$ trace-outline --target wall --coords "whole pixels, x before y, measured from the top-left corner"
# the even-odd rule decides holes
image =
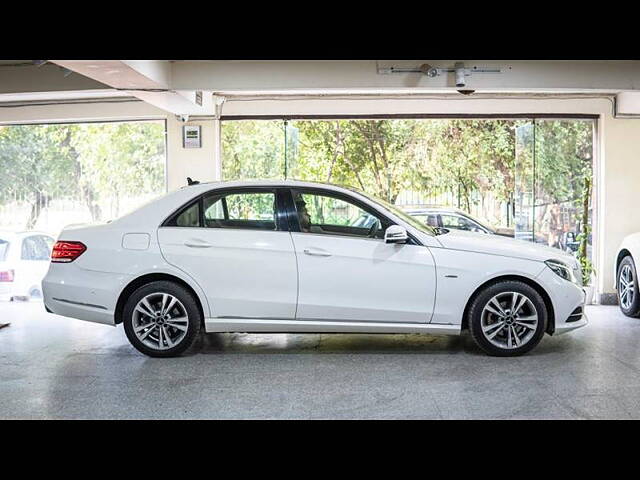
[[[218,149],[219,121],[213,120],[191,121],[185,124],[172,115],[167,118],[168,168],[167,172],[168,184],[168,190],[174,190],[187,184],[186,178],[190,176],[193,180],[204,181],[219,180],[220,171]],[[201,149],[182,148],[182,127],[185,125],[201,126],[202,144]]]
[[[313,98],[269,100],[229,99],[224,105],[222,115],[268,114],[272,115],[359,114],[485,114],[489,113],[518,114],[594,114],[599,116],[597,136],[595,179],[597,209],[593,235],[598,248],[594,253],[598,280],[598,293],[613,293],[614,274],[612,263],[618,246],[624,235],[640,230],[640,208],[636,208],[640,178],[640,162],[637,157],[640,150],[640,119],[613,119],[610,99],[576,95],[565,98],[487,98],[458,96],[447,99],[426,98],[346,99]],[[120,102],[10,108],[0,108],[0,123],[15,123],[65,121],[120,120],[163,118],[167,120],[168,185],[170,190],[185,185],[187,176],[202,181],[219,179],[219,153],[217,147],[219,136],[219,122],[211,119],[198,119],[188,123],[202,125],[203,145],[202,149],[182,149],[181,124],[174,116],[141,102]]]

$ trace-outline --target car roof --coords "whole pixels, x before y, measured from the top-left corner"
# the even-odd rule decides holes
[[[223,188],[234,187],[250,187],[254,186],[293,187],[326,188],[348,190],[353,191],[358,193],[362,193],[362,191],[354,187],[339,185],[327,182],[316,182],[293,179],[280,180],[266,179],[257,179],[253,180],[243,180],[221,181],[202,182],[195,184],[183,186],[182,189],[196,188],[199,187],[203,189]]]
[[[53,235],[49,234],[45,232],[33,230],[20,231],[0,230],[0,239],[9,240],[18,238],[22,238],[33,235],[42,235],[47,236],[53,238]]]
[[[375,209],[386,209],[383,201],[372,197],[366,193],[356,188],[327,183],[304,181],[292,179],[286,180],[260,179],[256,180],[226,181],[203,182],[182,187],[167,193],[161,197],[154,199],[134,210],[104,225],[109,225],[113,228],[126,228],[145,225],[159,225],[179,208],[203,194],[218,190],[253,187],[290,188],[315,188],[351,196],[359,199]],[[406,221],[387,209],[386,215],[402,224]],[[91,225],[86,224],[75,227],[67,225],[64,231],[81,228],[90,227]]]
[[[419,207],[403,208],[404,211],[408,213],[443,213],[441,212],[453,213],[466,216],[469,216],[469,214],[460,209],[454,207],[438,206],[427,206],[423,207]]]

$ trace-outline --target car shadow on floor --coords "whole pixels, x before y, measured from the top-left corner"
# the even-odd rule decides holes
[[[425,334],[349,334],[337,333],[325,334],[219,333],[208,333],[201,336],[192,350],[193,354],[247,353],[306,354],[348,354],[352,353],[399,354],[428,354],[432,353],[445,354],[461,353],[483,355],[482,351],[476,347],[468,335],[456,336],[437,336]]]

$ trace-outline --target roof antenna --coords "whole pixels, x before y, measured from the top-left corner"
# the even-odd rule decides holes
[[[195,181],[190,178],[192,177],[187,177],[187,180],[188,186],[195,185],[199,184],[200,182],[199,181]]]

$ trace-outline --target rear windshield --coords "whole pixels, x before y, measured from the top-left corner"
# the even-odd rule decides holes
[[[7,251],[8,253],[9,242],[5,240],[1,239],[0,240],[0,261],[5,261],[6,259]]]

